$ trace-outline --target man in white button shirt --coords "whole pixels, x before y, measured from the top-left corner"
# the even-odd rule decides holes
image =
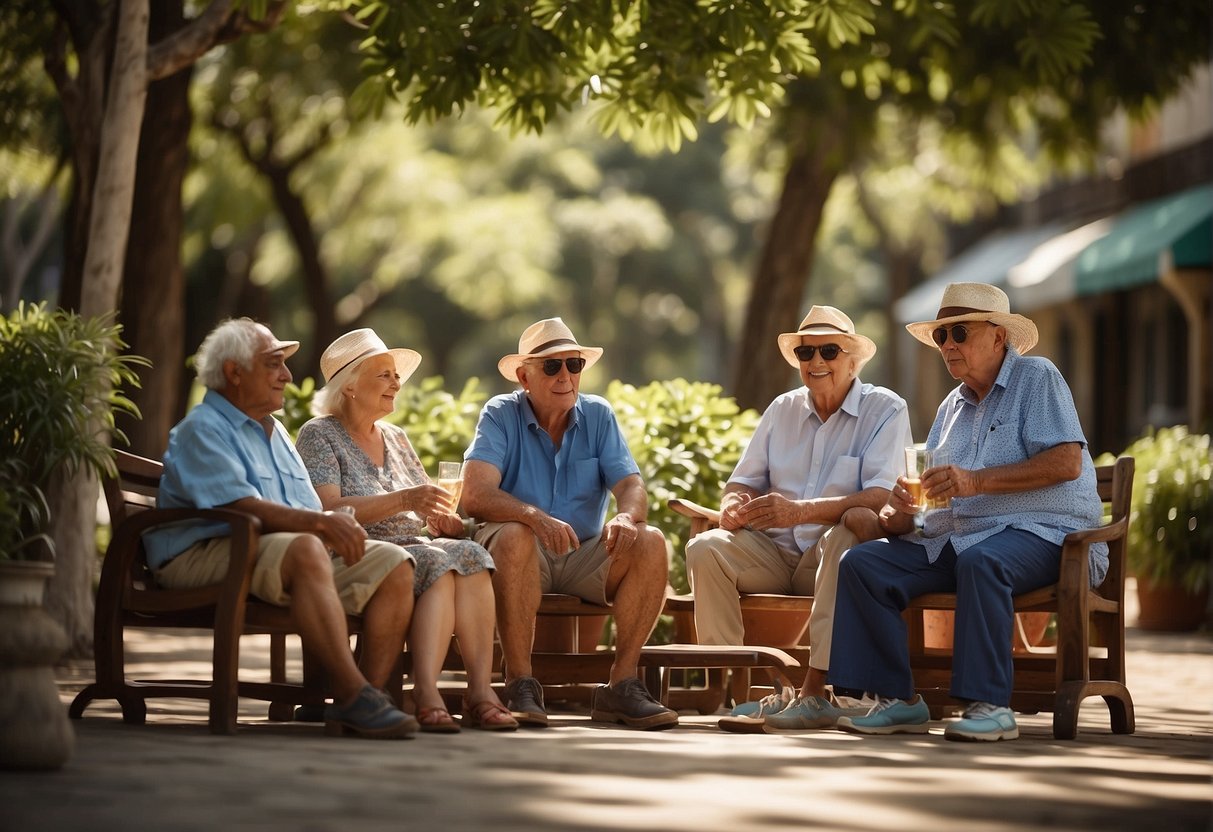
[[[869,512],[846,513],[856,507],[878,512],[903,469],[903,449],[912,443],[906,402],[892,391],[862,382],[857,374],[877,350],[870,338],[857,334],[851,318],[832,306],[813,306],[796,332],[780,334],[777,344],[785,360],[799,370],[803,386],[779,396],[769,405],[722,495],[720,527],[695,537],[686,545],[687,567],[695,602],[695,620],[699,644],[741,645],[744,636],[739,593],[771,593],[814,596],[810,625],[810,668],[798,697],[788,690],[758,702],[739,705],[733,715],[764,721],[767,728],[801,729],[832,726],[844,712],[826,697],[825,686],[829,657],[838,563],[845,551],[869,535],[880,537],[880,530],[866,530],[857,520],[872,517]],[[738,721],[725,719],[720,727],[742,730]]]

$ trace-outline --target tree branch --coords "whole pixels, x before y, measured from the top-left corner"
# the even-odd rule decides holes
[[[269,5],[266,16],[258,20],[251,19],[245,12],[232,10],[232,0],[212,0],[205,10],[186,25],[168,37],[149,47],[148,54],[148,74],[151,81],[165,78],[192,64],[217,45],[232,41],[246,33],[270,31],[279,22],[287,7],[287,0],[276,0]]]

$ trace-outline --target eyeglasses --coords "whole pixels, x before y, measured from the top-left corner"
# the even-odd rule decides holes
[[[838,344],[830,343],[821,346],[813,345],[802,345],[794,348],[793,351],[797,359],[801,362],[807,362],[812,360],[815,354],[819,351],[823,360],[827,361],[832,361],[837,358],[839,354],[847,352],[841,348]]]
[[[542,367],[546,376],[555,376],[560,372],[562,365],[566,367],[571,374],[577,375],[582,371],[586,363],[586,359],[579,357],[571,357],[564,359],[554,358],[544,359],[542,362]]]
[[[955,324],[950,327],[940,326],[932,331],[932,337],[935,343],[942,347],[946,342],[950,331],[953,342],[957,344],[961,344],[965,342],[969,335],[969,331],[973,324],[966,325],[962,324]],[[978,323],[989,323],[987,322],[975,322]]]

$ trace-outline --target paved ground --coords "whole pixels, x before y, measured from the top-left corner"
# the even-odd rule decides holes
[[[1021,740],[982,746],[944,742],[939,722],[928,736],[863,738],[831,731],[776,736],[723,734],[713,718],[687,715],[678,730],[649,734],[593,725],[581,714],[558,714],[548,730],[499,735],[473,731],[390,743],[325,738],[318,726],[268,723],[261,704],[248,702],[237,737],[211,737],[199,702],[153,701],[145,727],[124,726],[114,702],[95,703],[76,726],[75,754],[61,772],[0,774],[0,830],[372,830],[387,829],[452,830],[769,830],[798,828],[840,830],[1204,830],[1213,829],[1213,715],[1213,637],[1206,634],[1159,634],[1130,630],[1129,683],[1137,704],[1137,734],[1112,736],[1102,702],[1084,705],[1078,741],[1054,741],[1048,715],[1021,717]],[[167,678],[188,672],[206,657],[206,641],[151,634],[134,639],[134,672],[154,667]],[[92,671],[64,668],[60,690],[66,704]],[[256,643],[245,652],[265,658]]]

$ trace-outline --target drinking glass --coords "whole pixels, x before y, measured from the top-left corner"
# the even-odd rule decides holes
[[[462,491],[462,473],[463,463],[459,461],[443,461],[438,463],[438,473],[437,484],[451,495],[451,502],[450,507],[452,512],[457,510]]]
[[[915,516],[915,527],[922,528],[927,510],[947,508],[949,503],[947,498],[938,497],[924,498],[921,476],[923,472],[931,468],[948,464],[948,452],[943,449],[928,449],[922,444],[905,447],[906,484],[914,505],[919,508]]]

